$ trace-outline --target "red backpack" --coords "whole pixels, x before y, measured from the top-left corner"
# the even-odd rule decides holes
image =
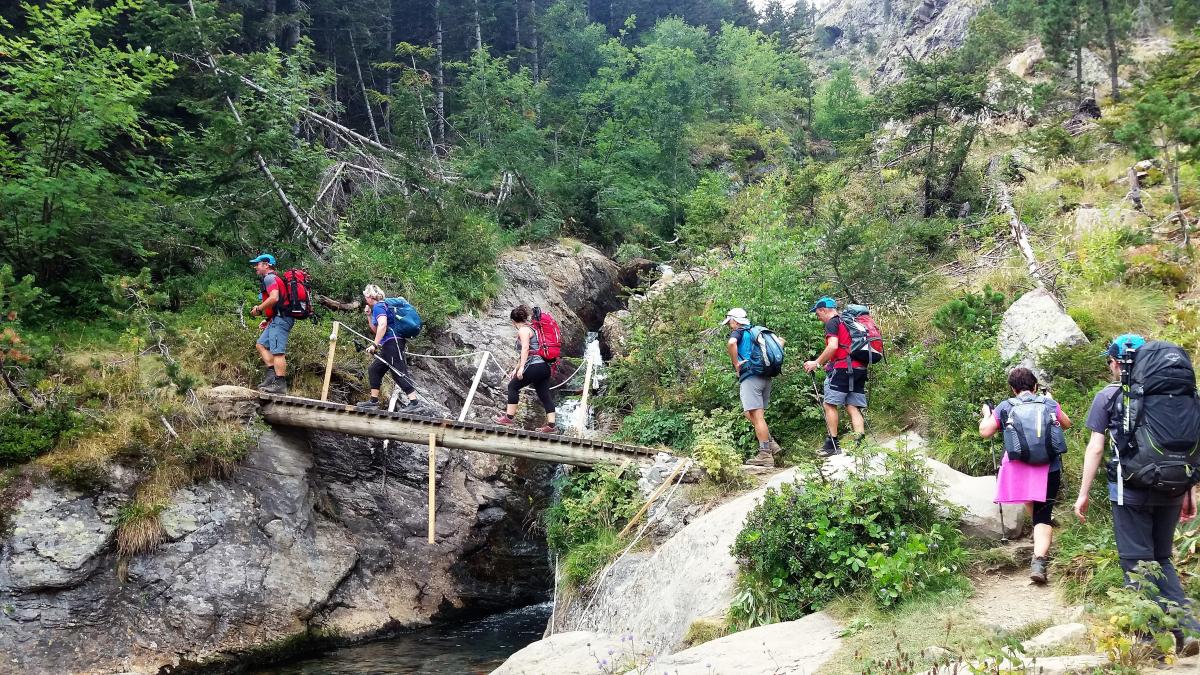
[[[561,354],[561,338],[559,324],[550,313],[542,311],[539,307],[534,307],[532,311],[531,326],[537,335],[539,346],[536,354],[554,367]]]
[[[883,336],[864,305],[847,305],[841,313],[841,330],[839,330],[839,356],[848,357],[846,367],[867,367],[884,359]],[[846,339],[840,338],[844,332]]]
[[[300,319],[304,319],[313,316],[312,295],[309,288],[310,279],[306,271],[302,269],[293,269],[285,272],[280,276],[283,293],[279,301],[276,313],[277,315]]]

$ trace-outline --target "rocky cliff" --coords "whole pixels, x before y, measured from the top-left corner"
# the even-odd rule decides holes
[[[275,648],[299,636],[325,635],[337,640],[359,639],[464,613],[511,606],[545,599],[551,584],[544,542],[529,526],[546,500],[551,467],[470,452],[442,451],[437,460],[437,543],[426,543],[426,448],[393,443],[385,452],[378,441],[282,429],[266,431],[233,476],[178,490],[160,517],[168,541],[129,562],[122,579],[113,539],[126,494],[115,488],[100,494],[84,494],[56,485],[37,486],[14,510],[0,545],[0,672],[169,672],[199,663],[223,670],[246,653]],[[570,343],[581,350],[583,331],[599,325],[616,300],[617,267],[592,248],[569,244],[508,252],[499,264],[505,283],[497,299],[476,316],[459,317],[434,338],[439,352],[490,349],[510,367],[513,335],[506,312],[519,301],[555,310]],[[435,403],[457,411],[476,364],[429,360],[416,366],[421,391]],[[500,375],[494,374],[481,393],[480,415],[490,413]]]
[[[816,19],[819,40],[827,47],[826,54],[853,62],[869,64],[874,68],[873,81],[878,85],[894,83],[902,77],[905,58],[919,59],[961,46],[971,19],[989,4],[988,0],[832,0],[818,11]]]

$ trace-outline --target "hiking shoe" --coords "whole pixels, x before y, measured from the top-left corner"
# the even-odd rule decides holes
[[[757,466],[761,467],[774,468],[775,464],[775,459],[773,454],[768,450],[760,450],[754,457],[744,462],[744,464],[751,466]]]
[[[272,383],[276,379],[276,375],[273,368],[267,368],[266,373],[263,380],[257,385],[257,389],[262,389]]]
[[[276,376],[271,383],[258,389],[265,393],[280,395],[286,395],[288,391],[287,379]]]
[[[841,453],[837,438],[831,436],[827,436],[823,447],[819,452],[819,454],[825,457],[836,455]]]
[[[506,414],[502,414],[502,415],[494,419],[494,423],[501,426],[512,426],[514,422],[513,418]]]
[[[1045,557],[1036,557],[1032,559],[1031,566],[1030,579],[1037,584],[1043,584],[1047,583],[1048,575],[1048,559]]]
[[[546,424],[536,429],[537,432],[542,433],[553,434],[557,434],[558,432],[557,426],[553,424]]]
[[[771,455],[776,456],[780,455],[783,451],[782,447],[773,439],[768,442],[769,446],[768,448]]]
[[[356,403],[357,408],[365,410],[375,410],[379,409],[379,402],[377,401],[367,400]]]
[[[1177,646],[1176,651],[1177,655],[1185,658],[1200,655],[1200,639],[1192,637],[1188,637],[1181,639],[1177,634],[1176,639]]]

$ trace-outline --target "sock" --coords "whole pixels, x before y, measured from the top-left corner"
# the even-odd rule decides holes
[[[759,441],[759,450],[762,451],[769,450],[769,441]]]
[[[379,400],[379,397],[375,396],[371,396],[370,398],[370,402],[373,403],[378,404]]]

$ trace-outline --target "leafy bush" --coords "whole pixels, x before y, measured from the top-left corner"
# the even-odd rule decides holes
[[[1142,561],[1129,575],[1131,585],[1109,589],[1107,594],[1111,604],[1108,608],[1109,624],[1114,631],[1102,637],[1101,644],[1113,662],[1129,666],[1143,665],[1142,660],[1149,662],[1150,652],[1145,640],[1164,654],[1173,654],[1176,646],[1174,631],[1181,631],[1187,636],[1200,637],[1200,633],[1190,629],[1187,622],[1189,610],[1167,600],[1166,607],[1159,604],[1163,599],[1154,580],[1162,573],[1159,564],[1153,561]]]
[[[769,490],[760,504],[751,512],[733,548],[741,572],[739,584],[743,593],[730,613],[733,622],[744,627],[774,616],[784,621],[799,618],[840,595],[867,590],[884,607],[955,583],[965,556],[954,516],[946,514],[921,457],[914,450],[902,449],[855,457],[853,470],[842,480],[830,480],[816,468],[803,469],[799,481]]]
[[[734,441],[733,423],[743,429],[746,425],[739,415],[733,420],[726,410],[717,409],[706,413],[692,411],[688,416],[692,423],[694,438],[692,449],[692,455],[712,480],[719,484],[726,485],[740,483],[745,479],[741,469],[745,454]]]
[[[951,336],[966,333],[977,333],[994,334],[1007,306],[1005,295],[992,289],[991,286],[985,286],[979,293],[967,292],[949,301],[936,311],[933,320],[934,326],[946,334]]]
[[[82,425],[83,417],[66,407],[55,406],[30,413],[26,413],[14,411],[0,412],[0,467],[26,462],[51,450],[60,439],[68,436]]]
[[[545,513],[547,541],[552,550],[564,557],[564,568],[569,580],[577,584],[584,583],[609,560],[621,548],[615,528],[635,514],[640,506],[640,496],[635,479],[618,473],[616,467],[600,466],[589,471],[573,473],[555,481],[560,497]]]
[[[692,447],[694,435],[691,418],[686,411],[668,406],[659,407],[643,404],[635,408],[632,412],[621,419],[621,425],[616,435],[619,440],[627,441],[646,446],[664,445],[679,450],[685,450]]]

